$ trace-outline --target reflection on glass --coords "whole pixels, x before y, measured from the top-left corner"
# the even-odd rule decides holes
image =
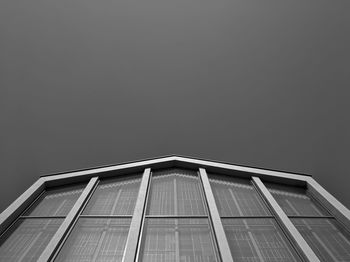
[[[130,225],[130,219],[126,219],[108,218],[104,219],[80,218],[77,224],[72,231],[55,261],[87,262],[88,261],[95,262],[122,261],[123,254],[127,238]]]
[[[301,234],[305,239],[321,261],[329,262],[334,261],[350,261],[350,234],[343,229],[338,226],[335,220],[331,219],[301,219],[292,219],[292,221]]]
[[[206,214],[202,197],[200,190],[200,186],[197,172],[179,169],[171,169],[169,170],[165,170],[154,172],[152,178],[151,189],[148,206],[148,215],[204,215]]]
[[[43,194],[25,214],[25,216],[66,216],[69,212],[82,192],[86,184],[78,184],[78,185],[50,188],[46,191]]]
[[[11,261],[22,262],[33,262],[37,260],[59,227],[63,220],[64,219],[19,219],[0,239],[0,261],[13,262]]]
[[[89,202],[83,213],[87,215],[132,215],[133,213],[140,185],[141,180],[141,176],[137,177],[122,178],[110,179],[101,181]]]
[[[209,175],[209,179],[219,212],[220,216],[262,216],[270,214],[260,197],[248,179],[244,179],[233,177],[223,176]]]
[[[288,216],[321,216],[328,215],[326,211],[309,197],[305,189],[298,187],[275,184],[265,183],[267,187],[273,196],[284,211]]]
[[[191,262],[213,262],[218,261],[215,252],[213,240],[207,219],[147,219],[144,238],[140,253],[141,258],[140,261],[145,262],[178,262],[182,261]]]
[[[247,262],[255,261],[259,262],[263,261],[268,262],[274,262],[279,261],[283,262],[296,261],[300,261],[280,229],[274,219],[252,219],[222,219],[222,221],[227,238],[231,251],[232,256],[234,261]]]

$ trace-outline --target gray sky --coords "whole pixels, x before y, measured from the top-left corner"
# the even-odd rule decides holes
[[[231,162],[240,164],[312,174],[322,185],[350,208],[349,178],[350,125],[349,121],[350,103],[350,30],[349,1],[308,1],[194,0],[44,0],[25,1],[1,0],[0,5],[0,162],[1,168],[0,211],[5,208],[42,174],[153,157],[169,154],[178,154]]]

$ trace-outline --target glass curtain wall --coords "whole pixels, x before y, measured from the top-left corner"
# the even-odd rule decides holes
[[[265,183],[267,187],[278,203],[293,223],[321,261],[329,262],[332,261],[350,261],[350,233],[343,228],[328,211],[319,204],[305,188],[275,184]]]
[[[232,256],[234,261],[245,262],[278,262],[301,261],[281,230],[271,213],[255,189],[250,180],[226,176],[221,176],[213,174],[209,174],[209,180],[216,203],[222,222],[231,251]]]
[[[131,221],[141,181],[141,175],[120,178],[106,179],[100,182],[82,213],[79,217],[77,222],[67,240],[66,240],[55,261],[93,262],[122,261],[124,251]]]
[[[157,171],[152,173],[150,189],[147,206],[143,236],[140,252],[139,261],[146,262],[213,262],[218,261],[216,247],[208,217],[208,212],[204,201],[202,189],[197,172],[189,170],[177,169],[169,169]]]
[[[77,185],[50,188],[44,191],[38,198],[19,218],[0,238],[0,261],[14,261],[18,262],[37,261],[43,251],[69,212],[84,189],[85,184],[81,184]]]

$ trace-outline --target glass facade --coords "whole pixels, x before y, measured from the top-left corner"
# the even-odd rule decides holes
[[[267,261],[271,262],[278,261],[300,261],[295,252],[260,196],[249,179],[236,178],[209,174],[209,178],[213,193],[229,245],[234,261],[248,262],[253,261]]]
[[[350,261],[350,235],[335,219],[332,215],[316,201],[306,188],[302,188],[276,184],[266,184],[269,190],[283,210],[291,219],[292,222],[321,261],[329,262],[334,261]]]
[[[82,184],[73,184],[45,189],[20,215],[15,218],[10,226],[1,230],[0,241],[0,261],[38,261],[40,257],[43,261],[100,262],[114,261],[161,262],[224,262],[231,256],[234,262],[288,262],[309,261],[296,242],[294,237],[280,217],[275,215],[279,205],[295,226],[310,247],[322,262],[343,261],[350,261],[350,234],[345,225],[341,223],[313,197],[306,188],[261,182],[257,181],[253,173],[244,178],[231,175],[208,174],[198,169],[173,168],[165,169],[150,169],[149,173],[137,173],[99,179],[98,175]],[[267,195],[279,204],[272,204]],[[268,194],[265,185],[273,197]]]
[[[36,261],[44,250],[58,229],[61,224],[72,208],[81,194],[86,184],[74,184],[61,187],[47,188],[34,202],[4,234],[0,236],[0,261]]]

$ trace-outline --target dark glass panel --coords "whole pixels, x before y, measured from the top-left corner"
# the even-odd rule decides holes
[[[69,212],[84,189],[86,184],[79,184],[77,185],[66,186],[51,188],[47,189],[43,194],[34,204],[30,209],[26,211],[24,215],[29,216],[66,216]]]
[[[284,185],[265,183],[270,192],[284,211],[287,215],[292,216],[323,216],[329,214],[325,210],[309,197],[307,193],[305,188],[288,186]]]
[[[77,223],[72,232],[69,236],[62,249],[59,253],[55,261],[88,262],[93,262],[122,261],[123,254],[127,238],[130,225],[130,219],[122,219],[112,218],[104,219],[84,218],[80,218]]]
[[[205,215],[206,213],[200,189],[200,185],[197,173],[193,171],[178,169],[172,169],[168,170],[165,170],[154,172],[152,176],[152,180],[151,189],[148,206],[148,214],[151,215]]]
[[[0,239],[0,261],[13,262],[11,261],[22,262],[20,261],[26,262],[37,261],[51,239],[63,221],[63,219],[19,219]]]
[[[84,211],[83,214],[90,215],[132,215],[133,213],[140,185],[141,180],[141,176],[136,177],[135,176],[127,178],[119,178],[104,180],[100,182],[97,188]]]
[[[147,219],[146,223],[145,234],[141,248],[140,255],[142,262],[192,262],[213,262],[218,261],[216,256],[214,244],[210,228],[207,219]]]
[[[222,221],[224,228],[234,261],[247,262],[262,262],[260,261],[269,262],[279,262],[300,261],[300,260],[278,226],[274,219],[252,219],[222,219]]]
[[[220,216],[261,216],[270,215],[270,213],[259,195],[254,188],[249,179],[245,179],[225,176],[209,175],[210,182]]]
[[[350,234],[346,231],[337,225],[336,221],[332,219],[301,219],[292,219],[292,221],[301,234],[303,236],[310,246],[320,259],[320,260],[325,262],[338,261],[350,261]]]

